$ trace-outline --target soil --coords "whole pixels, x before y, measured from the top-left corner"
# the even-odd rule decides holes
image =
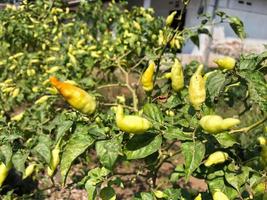
[[[114,170],[115,177],[120,177],[123,183],[123,188],[113,185],[117,195],[117,200],[129,200],[133,198],[135,194],[139,192],[148,191],[153,182],[151,178],[149,180],[144,176],[148,175],[149,171],[145,168],[146,164],[144,160],[139,160],[137,161],[130,161],[132,162],[124,161],[120,162]],[[51,187],[52,182],[48,179],[38,179],[41,180],[47,180],[39,183],[40,190],[44,189],[50,186],[51,188],[44,190],[41,199],[54,200],[87,200],[87,194],[84,188],[77,188],[77,184],[74,183],[82,179],[82,177],[86,175],[88,171],[88,166],[83,165],[77,161],[78,164],[74,165],[71,169],[70,173],[67,180],[67,187],[61,187],[60,182],[60,176],[59,171],[54,178],[55,184],[56,185]],[[179,154],[173,158],[170,163],[166,162],[160,168],[158,172],[158,177],[156,181],[156,189],[163,189],[172,187],[169,181],[169,178],[174,169],[176,165],[183,163],[183,157]],[[204,180],[202,180],[192,177],[191,176],[187,184],[183,178],[176,182],[176,187],[179,187],[188,189],[192,189],[196,191],[202,191],[202,192],[207,190],[207,185]],[[92,159],[92,163],[97,163],[95,152],[90,152],[90,156]],[[97,167],[95,164],[90,165],[90,169]],[[175,149],[179,148],[179,142],[174,148]],[[103,184],[103,188],[107,185]]]

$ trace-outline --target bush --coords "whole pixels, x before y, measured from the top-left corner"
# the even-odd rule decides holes
[[[57,169],[61,172],[61,184],[86,188],[89,200],[99,196],[103,199],[116,199],[115,191],[124,184],[123,175],[134,176],[133,181],[141,177],[146,191],[139,190],[134,199],[194,199],[200,192],[193,188],[181,187],[178,183],[182,178],[187,182],[192,177],[205,180],[208,189],[201,192],[203,199],[211,199],[223,192],[229,199],[262,199],[264,195],[266,176],[266,144],[264,128],[266,119],[266,63],[267,53],[244,55],[235,60],[231,69],[218,68],[201,70],[201,64],[195,61],[183,68],[175,56],[189,38],[198,45],[198,34],[210,34],[206,27],[211,21],[210,17],[204,16],[201,24],[197,27],[180,30],[167,26],[161,18],[154,17],[153,10],[136,7],[129,11],[125,7],[125,3],[115,3],[103,4],[99,1],[83,2],[74,13],[61,1],[36,1],[32,3],[25,2],[17,8],[10,6],[0,12],[0,85],[1,91],[0,144],[1,160],[0,173],[1,195],[23,195],[16,190],[29,177],[41,182],[44,174],[50,174],[52,181]],[[218,12],[221,22],[228,22],[240,39],[245,37],[243,23],[237,18]],[[81,105],[91,104],[91,100],[84,100],[85,91],[89,91],[90,95],[96,98],[97,106],[96,111],[91,115],[82,113]],[[72,166],[78,163],[85,166],[82,178],[72,177],[74,183],[68,183],[67,177]],[[128,166],[134,170],[142,166],[131,174],[120,173],[119,168]],[[12,169],[20,179],[15,184],[10,184]],[[164,176],[160,173],[165,163],[170,163],[171,168]],[[150,60],[155,62],[155,70],[144,72]],[[62,83],[51,85],[48,79],[53,76],[57,77]],[[141,86],[148,83],[154,87],[144,92]],[[159,185],[160,179],[165,176],[169,176],[166,184]],[[182,86],[173,89],[174,82]],[[258,145],[256,137],[263,136]],[[126,116],[120,112],[123,105]],[[175,62],[177,70],[171,69]],[[83,88],[83,92],[76,88]],[[205,123],[204,116],[208,119]],[[218,151],[222,153],[212,154]]]

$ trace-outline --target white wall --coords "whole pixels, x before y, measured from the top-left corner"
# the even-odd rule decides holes
[[[256,39],[267,40],[267,0],[241,0],[241,4],[239,0],[219,0],[218,10],[222,11],[231,16],[236,16],[240,18],[244,22],[245,30],[247,34],[247,38],[252,39]],[[190,27],[199,25],[200,21],[197,12],[199,8],[201,0],[191,0],[191,5],[190,3],[187,10],[186,21],[186,27]],[[229,24],[220,24],[220,26],[224,29],[225,33],[225,37],[235,38],[236,36]],[[215,0],[206,0],[206,8],[204,11],[210,14],[212,14],[214,8]],[[185,53],[192,53],[194,46],[192,42],[188,42],[182,51]]]

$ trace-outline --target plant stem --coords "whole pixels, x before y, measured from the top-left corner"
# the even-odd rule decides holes
[[[180,151],[182,150],[179,150],[177,151],[173,154],[167,154],[169,155],[164,154],[165,156],[161,158],[156,166],[153,171],[153,178],[152,176],[153,184],[153,188],[157,187],[156,186],[156,181],[158,172],[160,168],[163,164],[163,163],[167,162],[168,159],[182,152]]]
[[[121,63],[117,63],[119,68],[125,76],[125,81],[126,83],[124,84],[132,94],[133,102],[133,107],[135,112],[139,111],[138,110],[138,100],[137,95],[134,89],[130,86],[129,77],[129,73],[124,69],[123,68],[120,64]]]
[[[247,127],[245,127],[243,128],[230,131],[229,133],[233,133],[244,132],[246,133],[255,128],[263,123],[267,120],[267,117],[265,117],[265,118],[259,121],[258,121],[255,123]]]
[[[102,85],[96,88],[99,89],[100,89],[108,87],[113,87],[126,86],[126,85],[121,83],[118,83],[114,84],[110,84]]]
[[[161,59],[166,50],[168,45],[175,36],[179,29],[182,23],[181,22],[182,17],[185,11],[188,4],[189,4],[190,0],[183,6],[183,7],[178,18],[179,22],[179,24],[174,31],[172,35],[163,48],[158,58],[156,65],[156,70],[155,75],[153,81],[153,85],[155,85],[155,82],[159,72],[160,65]]]

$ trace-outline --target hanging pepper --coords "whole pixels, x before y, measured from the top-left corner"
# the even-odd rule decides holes
[[[181,64],[178,59],[175,59],[175,61],[172,67],[171,72],[171,81],[172,89],[177,92],[181,90],[184,86],[184,81],[183,68]]]
[[[229,155],[225,152],[219,151],[215,151],[217,152],[212,153],[205,162],[204,165],[207,167],[209,167],[216,164],[223,163],[229,158]]]
[[[241,122],[240,121],[239,119],[232,118],[228,118],[224,119],[220,116],[218,115],[207,115],[205,116],[204,116],[200,119],[199,123],[202,128],[209,133],[215,134],[216,133],[222,132],[230,129],[236,125],[237,125]]]
[[[145,118],[139,116],[131,115],[124,115],[124,113],[122,105],[119,105],[116,110],[116,123],[119,128],[123,131],[129,133],[138,134],[142,134],[146,132],[152,126],[150,122]]]
[[[93,114],[96,108],[96,104],[95,97],[91,95],[85,91],[69,83],[62,82],[60,81],[55,77],[52,77],[51,76],[50,81],[52,84],[59,92],[70,105],[74,108],[81,112],[87,114]]]
[[[200,110],[202,103],[205,102],[206,96],[205,80],[204,79],[201,74],[203,70],[204,66],[202,64],[200,65],[199,65],[196,71],[192,76],[190,80],[189,87],[189,100],[192,105],[195,109],[196,110]]]
[[[148,92],[149,91],[153,90],[153,77],[154,73],[155,65],[154,61],[150,61],[149,64],[148,68],[146,69],[141,78],[142,86],[143,84],[143,89]]]
[[[60,145],[59,147],[60,142],[59,141],[53,150],[52,149],[50,163],[47,169],[48,174],[50,177],[53,176],[54,173],[57,167],[60,162],[60,155],[59,157],[60,151]]]

